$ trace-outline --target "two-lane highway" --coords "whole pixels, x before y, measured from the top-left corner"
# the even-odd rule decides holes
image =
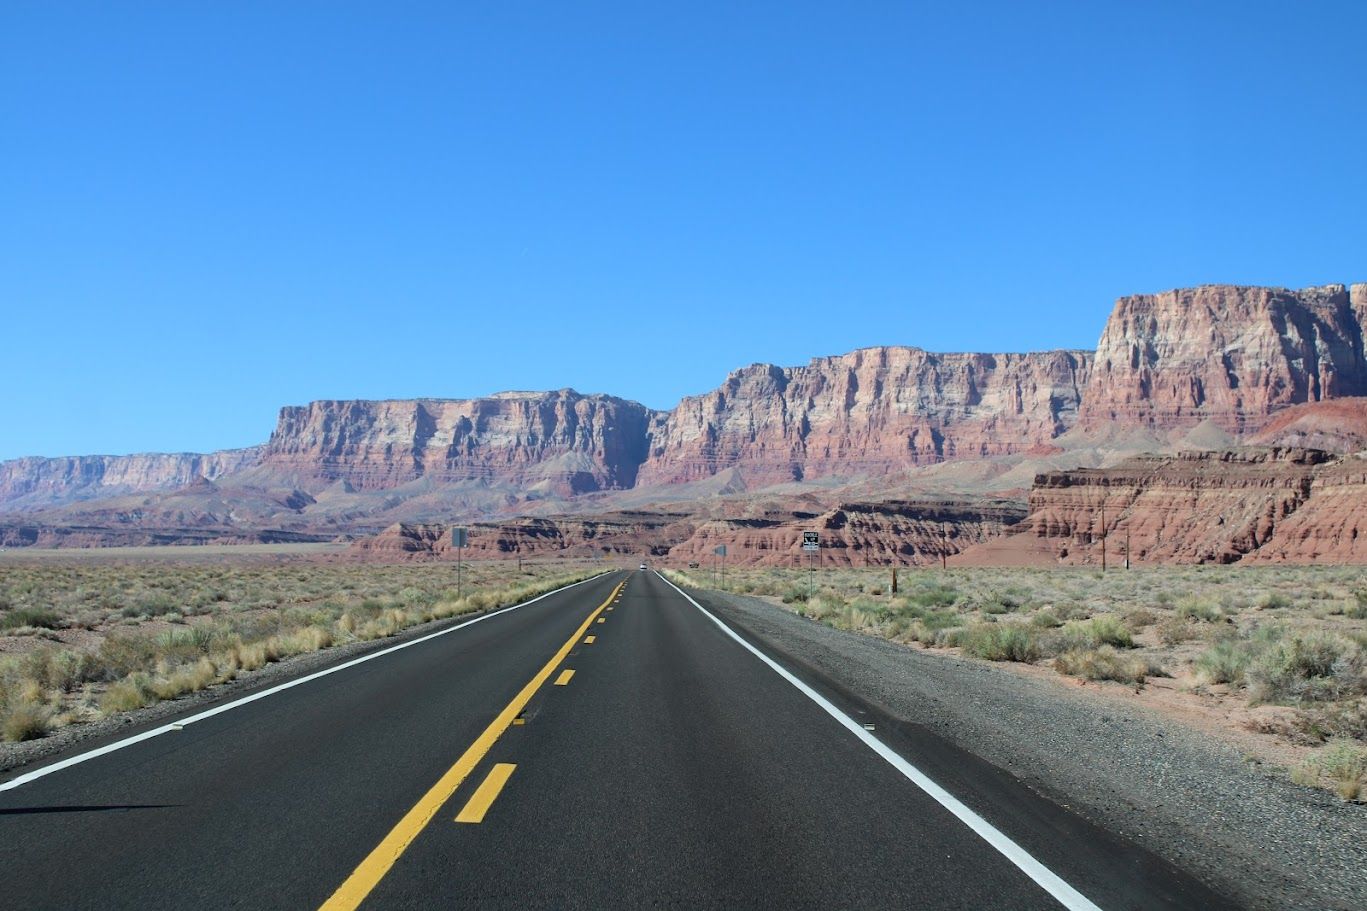
[[[653,572],[614,573],[220,714],[0,792],[0,864],[7,873],[2,905],[29,908],[428,908],[762,907],[767,908],[1226,908],[1220,898],[1135,846],[1100,831],[1023,788],[1003,794],[1000,782],[965,767],[943,791],[904,758],[895,731],[866,731],[845,714],[849,703],[793,673]]]

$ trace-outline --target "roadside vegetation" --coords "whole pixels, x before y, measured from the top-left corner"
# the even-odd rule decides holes
[[[445,563],[386,565],[293,560],[112,562],[76,559],[0,562],[0,740],[20,741],[38,738],[57,728],[143,707],[232,680],[283,659],[341,644],[386,638],[418,624],[510,605],[593,574],[594,569],[570,563],[526,565],[497,560],[466,565],[461,595],[457,596],[456,567]]]
[[[797,568],[728,568],[725,588],[730,591],[766,597],[812,620],[917,647],[943,650],[982,660],[1042,666],[1083,681],[1108,681],[1138,689],[1158,678],[1167,679],[1175,691],[1199,698],[1239,699],[1248,707],[1277,707],[1248,721],[1248,728],[1312,749],[1291,776],[1298,783],[1329,788],[1348,800],[1367,800],[1367,569],[1352,567],[1173,567],[1100,572],[1093,569],[899,569],[897,593],[893,593],[891,569],[826,569],[812,577]],[[676,583],[716,589],[715,575],[666,571]]]

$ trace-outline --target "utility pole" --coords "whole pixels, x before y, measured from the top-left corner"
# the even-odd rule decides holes
[[[1126,570],[1130,569],[1131,563],[1130,557],[1131,549],[1130,551],[1131,542],[1130,527],[1127,522],[1126,528],[1125,549],[1125,559],[1124,566]]]
[[[1102,503],[1102,572],[1106,572],[1106,503]]]
[[[941,552],[942,566],[942,570],[947,569],[947,552],[948,548],[947,541],[947,532],[946,523],[941,521],[942,542]]]

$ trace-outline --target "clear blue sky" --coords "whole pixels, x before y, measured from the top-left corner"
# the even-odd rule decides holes
[[[1362,59],[1367,3],[794,3],[67,3],[10,1],[0,11],[0,456],[228,448],[266,439],[279,405],[333,397],[472,396],[510,388],[603,390],[660,407],[716,386],[730,369],[759,360],[790,364],[881,342],[983,352],[1093,346],[1115,296],[1213,281],[1296,286],[1367,279],[1367,83]]]

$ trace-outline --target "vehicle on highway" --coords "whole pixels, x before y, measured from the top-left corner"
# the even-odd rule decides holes
[[[644,562],[640,564],[639,569],[640,571],[644,571],[647,570],[647,566]]]

